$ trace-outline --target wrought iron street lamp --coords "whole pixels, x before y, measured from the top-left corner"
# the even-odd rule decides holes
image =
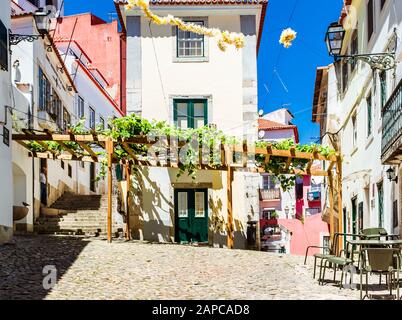
[[[39,35],[32,35],[14,34],[10,32],[9,38],[10,44],[11,45],[16,45],[22,41],[25,41],[32,42],[41,38],[43,39],[48,32],[50,28],[50,22],[49,13],[44,12],[40,11],[36,11],[33,15],[37,31],[38,31]]]
[[[325,39],[329,55],[334,57],[335,61],[342,59],[349,63],[354,64],[359,60],[369,64],[374,71],[374,69],[381,70],[390,70],[396,67],[396,58],[395,56],[397,44],[397,38],[396,29],[394,29],[394,33],[392,39],[392,46],[391,48],[392,52],[381,53],[365,54],[345,55],[341,55],[343,42],[346,33],[342,25],[334,21],[328,28]]]
[[[390,182],[396,182],[397,184],[398,180],[398,177],[396,176],[395,169],[391,167],[386,171],[387,177],[388,178]]]

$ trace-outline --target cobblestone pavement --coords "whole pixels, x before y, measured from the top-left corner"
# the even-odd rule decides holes
[[[219,249],[214,248],[133,242],[117,241],[110,245],[104,240],[96,238],[60,237],[53,236],[34,236],[30,237],[15,237],[13,243],[0,247],[0,299],[180,299],[237,299],[265,300],[276,299],[359,299],[359,290],[340,289],[332,283],[320,287],[312,277],[312,258],[305,267],[302,257],[277,255],[261,252]],[[43,289],[43,279],[42,270],[45,265],[54,265],[57,269],[57,285],[49,291]],[[333,279],[330,272],[327,278]],[[373,280],[378,283],[378,277]]]

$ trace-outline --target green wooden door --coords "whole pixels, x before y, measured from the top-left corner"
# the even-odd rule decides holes
[[[383,184],[381,183],[377,185],[378,191],[378,219],[379,221],[378,226],[381,228],[385,227],[384,226],[384,210],[383,201],[384,197],[383,188]]]
[[[357,234],[358,225],[357,224],[357,198],[353,198],[355,199],[352,199],[352,232],[353,234]],[[355,237],[352,238],[355,240]]]
[[[208,242],[208,214],[207,189],[175,189],[175,238],[176,242],[185,243],[201,243]]]

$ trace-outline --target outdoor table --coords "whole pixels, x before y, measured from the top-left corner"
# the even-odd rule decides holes
[[[379,246],[390,247],[390,246],[394,247],[398,246],[402,246],[402,240],[347,240],[347,253],[349,253],[349,246],[350,244],[352,246],[351,255],[352,264],[354,262],[353,257],[354,259],[355,247],[355,246],[364,247]],[[359,268],[360,260],[360,256],[359,254],[359,259],[358,266]]]

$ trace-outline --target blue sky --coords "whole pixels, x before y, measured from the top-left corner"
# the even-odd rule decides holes
[[[270,0],[268,8],[258,60],[259,80],[259,108],[267,112],[283,107],[288,108],[295,116],[294,124],[298,126],[302,143],[316,142],[319,137],[319,127],[311,122],[311,110],[313,97],[315,74],[316,67],[329,64],[331,60],[327,53],[324,39],[327,26],[338,19],[342,5],[343,0]],[[110,19],[108,13],[115,12],[113,0],[65,0],[65,15],[79,13],[90,12],[106,20]],[[298,33],[298,37],[289,49],[284,49],[279,43],[279,36],[285,27],[290,27]]]

